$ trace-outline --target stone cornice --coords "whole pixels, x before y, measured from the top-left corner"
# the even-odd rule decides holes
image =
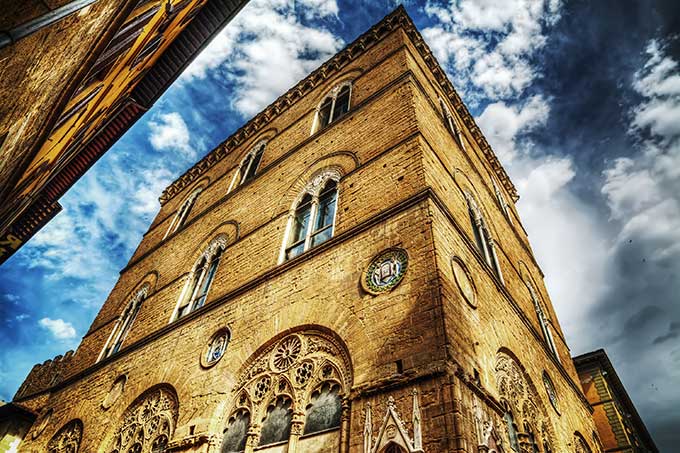
[[[384,37],[400,27],[411,40],[453,106],[462,119],[493,169],[496,176],[506,189],[515,202],[520,198],[516,189],[471,115],[404,8],[400,6],[379,22],[277,99],[199,161],[163,191],[158,201],[164,204],[202,175],[234,149],[248,140],[270,123],[273,118],[285,111],[311,91],[335,75],[355,58],[377,43]]]

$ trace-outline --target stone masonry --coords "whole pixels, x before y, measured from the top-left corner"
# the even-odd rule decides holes
[[[592,437],[595,427],[543,280],[514,204],[517,193],[469,113],[401,6],[264,110],[194,166],[163,193],[160,210],[75,353],[33,369],[14,401],[40,414],[23,442],[20,451],[65,451],[68,444],[83,452],[110,452],[139,441],[138,451],[224,452],[238,420],[246,420],[244,452],[576,452],[599,451]],[[307,184],[326,170],[339,174],[337,206],[332,238],[287,261],[280,259],[289,219]],[[218,237],[224,249],[204,306],[175,321],[175,312],[204,250]],[[386,250],[404,250],[409,259],[400,284],[374,295],[361,283],[372,260]],[[324,381],[339,389],[341,420],[334,428],[310,434],[304,429]],[[315,130],[319,106],[330,91],[344,82],[351,82],[350,111],[323,129]],[[142,287],[147,295],[119,351],[105,358],[102,352],[127,305]],[[260,446],[281,397],[292,400],[287,440]],[[471,222],[470,197],[482,213],[502,277],[497,275],[479,246]],[[238,186],[232,183],[243,159],[263,139],[267,144],[255,177]],[[204,362],[212,338],[219,332],[229,332],[230,341],[223,356],[210,366]],[[177,231],[166,234],[180,207],[197,189],[201,189],[185,222]],[[448,129],[440,98],[451,113],[459,134]],[[556,357],[542,328],[551,329]]]

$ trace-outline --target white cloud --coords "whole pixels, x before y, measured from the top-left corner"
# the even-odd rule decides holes
[[[239,14],[196,59],[180,77],[184,82],[205,78],[211,73],[233,86],[231,98],[224,100],[244,116],[251,116],[266,106],[340,49],[344,42],[319,25],[307,26],[301,19],[330,18],[337,16],[338,8],[335,0],[305,0],[297,3],[280,0],[253,0]]]
[[[56,319],[54,320],[46,317],[39,320],[39,326],[47,330],[57,339],[61,340],[65,340],[72,339],[76,337],[76,331],[72,324],[61,319]]]
[[[449,73],[459,89],[468,94],[468,101],[477,99],[482,94],[489,100],[513,97],[523,92],[540,73],[540,69],[531,64],[530,57],[546,43],[545,27],[555,22],[560,16],[560,1],[547,2],[516,0],[462,0],[443,7],[428,2],[425,11],[429,16],[438,20],[439,24],[422,30],[424,37],[442,64],[454,67]]]
[[[181,115],[177,111],[165,114],[161,114],[147,123],[150,130],[149,141],[153,148],[159,151],[177,151],[183,154],[184,158],[195,158],[196,153],[190,143],[190,134],[187,126]]]

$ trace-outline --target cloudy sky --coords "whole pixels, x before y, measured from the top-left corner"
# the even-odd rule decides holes
[[[520,192],[519,208],[573,354],[605,347],[662,452],[680,443],[680,145],[680,4],[676,1],[571,0],[457,0],[449,3],[405,1],[405,6],[478,121]],[[77,345],[157,211],[159,194],[170,182],[243,123],[394,8],[395,2],[328,0],[251,0],[239,16],[216,38],[157,103],[61,200],[64,210],[0,269],[0,399],[10,399],[32,366]]]

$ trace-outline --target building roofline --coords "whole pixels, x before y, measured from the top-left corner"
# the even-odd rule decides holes
[[[401,26],[411,40],[453,106],[465,123],[476,142],[489,162],[496,175],[516,203],[519,198],[517,191],[477,124],[416,27],[403,5],[399,6],[347,46],[317,68],[252,118],[190,168],[163,191],[158,201],[164,204],[189,185],[238,146],[246,141],[268,124],[271,119],[286,110],[319,85],[348,64],[357,56],[362,54],[382,37]]]
[[[631,399],[604,349],[601,348],[572,358],[577,371],[588,367],[597,366],[601,368],[607,373],[608,379],[626,410],[630,415],[639,433],[643,437],[647,447],[658,453],[658,449]]]

